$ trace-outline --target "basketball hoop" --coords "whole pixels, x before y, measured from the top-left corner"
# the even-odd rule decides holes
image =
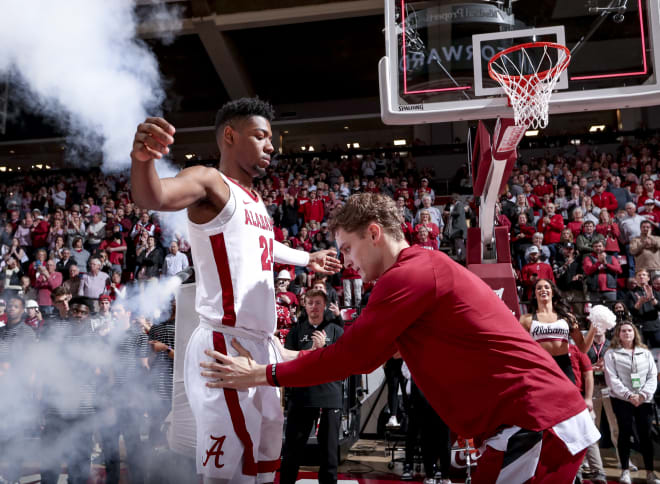
[[[501,85],[508,97],[510,104],[513,108],[515,122],[517,126],[534,129],[545,128],[548,122],[548,103],[553,90],[560,76],[568,66],[570,59],[570,52],[564,45],[548,42],[533,42],[513,46],[498,53],[488,62],[488,70],[490,77]]]

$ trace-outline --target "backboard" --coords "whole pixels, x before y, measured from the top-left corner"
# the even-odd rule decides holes
[[[660,105],[660,79],[656,71],[660,66],[660,0],[486,0],[461,3],[449,0],[385,0],[385,29],[386,55],[379,63],[381,115],[385,124],[411,124],[505,117],[511,117],[513,113],[501,88],[489,77],[487,65],[495,53],[517,44],[532,42],[555,42],[566,46],[571,52],[571,62],[559,81],[550,100],[550,114]]]

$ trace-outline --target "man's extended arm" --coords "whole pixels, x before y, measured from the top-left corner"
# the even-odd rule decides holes
[[[149,118],[138,126],[134,139],[133,148],[131,154],[131,192],[134,200],[140,207],[164,211],[175,211],[184,209],[201,200],[209,198],[211,186],[218,191],[220,201],[223,206],[229,196],[229,189],[224,182],[218,171],[200,166],[183,169],[176,177],[160,179],[155,168],[155,159],[159,159],[170,151],[168,146],[174,142],[174,127],[161,118]]]

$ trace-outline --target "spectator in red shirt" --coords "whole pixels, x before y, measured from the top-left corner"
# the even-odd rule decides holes
[[[538,247],[533,244],[528,250],[530,262],[523,267],[521,273],[522,281],[526,291],[526,299],[531,299],[534,291],[534,287],[538,279],[546,279],[555,282],[554,274],[551,266],[550,265],[539,260],[540,255],[540,251]]]
[[[325,216],[325,212],[324,205],[323,201],[317,198],[317,191],[312,191],[309,196],[309,201],[303,205],[302,205],[304,217],[304,222],[308,223],[313,220],[318,222],[322,222]]]
[[[599,215],[599,223],[594,230],[605,237],[605,251],[609,254],[618,255],[620,249],[618,241],[621,235],[619,226],[613,220],[607,210],[602,210]]]
[[[555,244],[559,243],[561,238],[561,232],[564,227],[563,217],[555,212],[556,208],[554,203],[548,203],[546,206],[546,212],[543,217],[539,220],[537,228],[539,232],[544,234],[544,242],[549,248],[554,257],[555,252]]]
[[[582,231],[582,227],[584,222],[584,216],[583,211],[581,207],[575,207],[572,212],[572,221],[568,223],[568,226],[571,230],[573,234],[575,241]]]
[[[113,270],[116,270],[121,272],[123,265],[125,254],[127,250],[127,245],[123,239],[121,225],[114,225],[112,234],[108,237],[104,239],[99,248],[100,251],[105,250],[108,254],[108,258]]]
[[[639,213],[640,216],[651,222],[655,229],[657,228],[660,221],[660,211],[655,205],[654,199],[647,198],[645,201],[643,206]]]
[[[415,245],[422,247],[429,250],[435,250],[438,248],[436,243],[430,239],[429,234],[429,230],[424,226],[420,226],[417,232],[417,240]]]
[[[408,182],[406,179],[402,179],[400,182],[399,188],[396,190],[395,194],[395,198],[398,198],[399,196],[403,196],[408,199],[413,199],[414,193],[412,189],[408,187]],[[404,193],[408,193],[407,197],[405,197]],[[413,207],[414,205],[414,199],[413,201]]]
[[[420,221],[415,227],[415,231],[419,232],[420,228],[425,227],[428,231],[428,235],[430,240],[435,244],[435,248],[439,248],[439,242],[442,238],[439,228],[436,224],[431,221],[430,213],[427,210],[423,209],[420,212]]]
[[[7,322],[7,317],[6,310],[7,304],[5,300],[4,299],[0,299],[0,328],[6,326]]]
[[[544,195],[553,195],[554,189],[552,183],[545,183],[545,175],[539,175],[537,179],[539,183],[533,189],[533,193],[540,198],[543,198]]]
[[[637,201],[638,211],[643,207],[647,199],[653,200],[654,205],[656,208],[660,208],[660,191],[656,190],[653,180],[648,179],[644,181],[642,194],[638,197]]]
[[[56,288],[62,285],[63,277],[61,273],[56,271],[56,264],[55,260],[51,259],[44,264],[39,266],[33,287],[34,287],[38,290],[37,299],[42,314],[47,317],[51,315],[54,311],[54,308],[51,296],[52,291]]]
[[[48,240],[49,226],[48,222],[46,222],[38,209],[32,211],[34,221],[31,230],[32,248],[37,249],[43,248],[48,246]]]
[[[618,203],[615,196],[611,193],[605,190],[605,184],[599,180],[595,182],[594,189],[595,193],[592,199],[594,205],[598,207],[602,210],[608,210],[611,214],[615,213],[618,207]]]
[[[296,237],[291,238],[293,248],[297,249],[300,248],[307,252],[311,252],[312,246],[312,242],[308,234],[308,228],[304,226],[300,228],[300,229]]]
[[[605,251],[605,246],[602,240],[597,240],[592,243],[593,252],[583,258],[583,269],[587,281],[587,285],[590,292],[590,300],[595,303],[605,300],[614,302],[616,298],[617,277],[623,272],[617,258],[607,254]]]

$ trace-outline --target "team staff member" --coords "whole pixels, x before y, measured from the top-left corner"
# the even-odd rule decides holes
[[[611,401],[618,425],[619,431],[617,446],[622,467],[622,472],[619,482],[631,484],[629,469],[630,441],[633,430],[633,419],[637,429],[641,452],[647,472],[647,483],[652,484],[660,484],[660,481],[653,472],[654,460],[654,453],[652,437],[653,399],[657,386],[657,368],[651,353],[642,342],[637,328],[630,321],[624,321],[615,328],[610,348],[605,355],[605,376],[611,397]]]
[[[486,444],[473,480],[475,484],[502,482],[520,484],[533,479],[560,484],[572,483],[587,448],[600,437],[578,390],[564,375],[547,352],[538,346],[519,324],[510,310],[481,279],[442,253],[409,246],[404,239],[394,202],[381,195],[367,193],[352,196],[329,222],[347,266],[356,269],[364,280],[377,281],[368,303],[357,320],[337,343],[283,363],[260,366],[247,357],[230,357],[207,349],[207,355],[219,361],[201,365],[209,387],[245,387],[259,385],[304,386],[342,379],[352,374],[367,373],[385,361],[398,350],[411,371],[411,375],[440,417],[458,434],[473,437]]]
[[[341,381],[335,381],[314,386],[290,389],[285,438],[282,455],[282,464],[280,470],[280,484],[295,484],[300,466],[300,460],[314,423],[320,416],[317,438],[320,456],[320,467],[317,480],[322,484],[337,484],[338,452],[338,440],[341,420],[342,394]],[[322,290],[312,289],[305,294],[305,306],[307,318],[295,325],[288,334],[285,343],[285,349],[299,351],[312,349],[315,339],[319,339],[319,347],[333,344],[343,335],[343,329],[324,317],[327,296]]]

